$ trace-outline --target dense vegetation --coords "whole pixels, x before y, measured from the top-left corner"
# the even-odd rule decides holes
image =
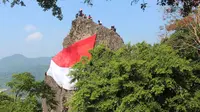
[[[115,52],[109,50],[103,47],[98,47],[91,52],[93,58],[89,61],[83,60],[84,64],[80,63],[75,66],[76,71],[72,72],[72,74],[78,81],[77,85],[78,89],[74,96],[71,104],[73,108],[72,112],[78,112],[76,111],[87,112],[91,111],[94,112],[128,112],[137,111],[137,112],[150,111],[200,111],[200,93],[199,89],[200,79],[193,72],[194,68],[192,66],[190,61],[180,57],[171,47],[164,44],[156,44],[152,46],[144,42],[131,46],[132,45],[127,45]]]
[[[41,101],[42,98],[46,98],[51,108],[55,108],[56,102],[55,100],[54,102],[54,91],[52,91],[50,87],[45,84],[44,81],[36,81],[34,77],[34,76],[27,72],[23,72],[25,73],[15,74],[13,74],[12,80],[6,84],[11,88],[11,89],[10,93],[3,93],[5,92],[0,93],[0,112],[42,112],[42,108]]]

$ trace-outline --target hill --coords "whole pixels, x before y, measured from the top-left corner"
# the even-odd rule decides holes
[[[11,56],[10,56],[0,59],[0,83],[1,87],[0,88],[4,88],[7,81],[8,82],[10,80],[13,73],[29,72],[33,74],[37,80],[43,80],[44,78],[44,73],[46,72],[48,68],[50,63],[51,57],[46,57],[32,58],[28,58],[20,54],[15,54]]]

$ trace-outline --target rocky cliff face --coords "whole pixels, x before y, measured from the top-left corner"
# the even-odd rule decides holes
[[[76,19],[72,22],[72,27],[70,31],[70,32],[67,37],[66,36],[63,42],[63,46],[64,48],[72,44],[77,41],[88,37],[94,34],[97,34],[96,43],[95,45],[103,44],[107,46],[109,48],[113,50],[120,48],[123,44],[124,43],[122,39],[118,34],[111,30],[101,25],[96,24],[96,23],[89,19],[80,18]]]
[[[115,32],[101,25],[96,24],[96,23],[89,19],[86,19],[79,17],[72,22],[72,27],[67,37],[65,37],[63,43],[63,47],[65,48],[77,41],[88,37],[94,34],[97,34],[95,46],[100,45],[98,44],[103,44],[109,48],[113,50],[116,50],[120,48],[124,43],[121,37]],[[56,92],[55,97],[56,102],[57,100],[57,104],[56,109],[51,109],[44,98],[42,102],[43,104],[43,110],[46,112],[63,112],[64,108],[65,109],[63,104],[68,100],[71,95],[71,91],[63,90],[65,89],[60,88],[52,78],[48,76],[45,77],[45,82]]]

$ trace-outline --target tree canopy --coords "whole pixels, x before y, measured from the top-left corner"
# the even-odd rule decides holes
[[[0,111],[3,112],[41,112],[42,110],[41,105],[37,100],[37,98],[33,96],[32,97],[28,97],[22,100],[23,99],[15,99],[15,98],[4,93],[0,93]]]
[[[200,111],[200,103],[199,99],[200,92],[199,88],[200,80],[193,72],[193,68],[190,61],[180,57],[175,50],[165,44],[159,44],[151,45],[144,42],[133,45],[126,45],[118,51],[112,51],[104,47],[100,46],[91,51],[92,59],[88,62],[86,58],[79,63],[74,66],[74,70],[71,74],[78,81],[76,85],[78,89],[75,94],[71,101],[72,108],[72,112],[76,111],[87,112],[131,112],[135,111],[140,112],[148,111],[155,112],[162,112],[175,111],[179,112],[184,111],[193,111],[195,112]]]
[[[42,98],[46,98],[48,103],[52,109],[53,108],[58,104],[57,103],[54,99],[54,92],[49,86],[44,83],[44,81],[36,81],[34,76],[27,72],[23,72],[25,73],[15,74],[13,74],[12,79],[11,81],[7,83],[7,86],[10,87],[11,91],[10,94],[6,93],[0,93],[0,111],[5,112],[42,112],[42,107],[41,100]]]
[[[178,50],[180,55],[183,56],[187,57],[188,59],[192,59],[194,62],[194,60],[198,60],[200,56],[200,32],[199,34],[200,28],[200,8],[196,8],[198,9],[194,10],[194,13],[190,14],[187,16],[183,18],[179,19],[172,20],[170,24],[166,27],[167,31],[176,31],[169,37],[171,38],[167,38],[163,39],[164,41],[164,43],[166,43],[171,46],[175,49]]]
[[[170,6],[171,8],[166,10],[171,13],[173,13],[175,9],[180,9],[181,12],[180,15],[185,16],[186,16],[190,13],[191,13],[193,8],[197,7],[200,3],[200,1],[198,0],[155,0],[157,1],[157,5],[162,6]],[[52,10],[52,15],[57,17],[60,20],[62,20],[63,17],[61,9],[62,8],[57,5],[58,0],[36,0],[36,1],[41,8],[45,11],[50,10]],[[22,0],[2,0],[2,2],[0,0],[0,3],[3,3],[9,2],[11,3],[11,7],[14,7],[16,5],[26,6],[25,2]],[[130,4],[136,3],[140,2],[141,8],[143,10],[145,10],[148,4],[148,2],[151,2],[151,0],[130,0]],[[83,0],[84,2],[85,3],[92,6],[93,4],[93,0]]]

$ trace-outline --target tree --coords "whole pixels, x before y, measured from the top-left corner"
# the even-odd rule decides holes
[[[130,112],[134,111],[141,112],[148,111],[157,112],[162,112],[175,111],[179,112],[184,111],[193,111],[195,112],[200,111],[200,100],[199,102],[200,94],[200,79],[192,73],[193,68],[190,65],[190,61],[186,60],[178,55],[176,51],[171,48],[171,47],[164,44],[156,44],[152,46],[143,42],[132,46],[128,44],[124,46],[124,47],[117,51],[112,51],[101,46],[97,47],[91,51],[92,56],[91,60],[84,59],[79,63],[74,66],[74,71],[70,73],[74,78],[74,80],[78,80],[76,85],[77,89],[70,103],[72,107],[72,111],[77,111],[86,112],[90,111],[95,112]]]
[[[173,47],[173,49],[178,51],[178,54],[182,57],[186,57],[184,58],[191,59],[193,61],[197,61],[199,59],[199,55],[200,56],[197,48],[193,46],[194,42],[194,39],[193,41],[194,36],[190,35],[189,35],[187,30],[176,30],[178,31],[174,31],[176,32],[174,33],[169,37],[164,38],[162,41],[163,44],[171,45],[169,46]]]
[[[193,11],[195,12],[183,18],[179,19],[172,20],[171,22],[166,28],[169,32],[175,31],[170,38],[166,38],[165,41],[165,43],[167,43],[172,46],[173,46],[174,49],[179,49],[179,53],[183,52],[188,54],[184,54],[181,56],[185,56],[191,59],[198,58],[199,58],[200,54],[200,18],[200,9],[199,7],[195,10]],[[188,57],[189,53],[191,55],[193,55],[193,57]]]
[[[171,46],[174,50],[176,50],[180,57],[185,58],[191,61],[191,63],[190,64],[193,69],[192,71],[195,76],[200,77],[199,75],[200,69],[200,63],[199,65],[200,59],[200,33],[199,35],[200,27],[200,21],[199,17],[200,11],[198,7],[193,13],[183,18],[179,19],[175,19],[172,23],[167,26],[167,30],[171,32],[175,32],[169,37],[165,38],[162,40],[162,44],[166,44]]]
[[[7,87],[8,85],[11,89],[14,94],[15,92],[15,96],[16,98],[21,97],[26,94],[29,94],[27,95],[31,94],[30,92],[34,89],[35,85],[33,84],[36,84],[34,77],[34,75],[33,77],[30,73],[26,72],[25,73],[17,74],[13,74],[12,79],[11,81],[7,83]]]
[[[11,81],[7,83],[7,87],[8,85],[11,89],[11,95],[7,95],[8,94],[2,93],[0,95],[0,110],[2,110],[12,112],[41,112],[42,110],[41,100],[42,98],[46,98],[47,101],[51,108],[56,108],[54,107],[58,104],[57,103],[54,99],[55,95],[53,90],[51,90],[51,88],[42,81],[36,81],[34,76],[27,72],[23,72],[25,73],[13,74],[12,79]],[[14,95],[13,97],[12,95],[13,93]]]
[[[181,6],[180,11],[181,9],[181,15],[183,16],[187,16],[191,11],[192,13],[192,8],[197,7],[200,3],[200,1],[198,0],[157,0],[157,5],[164,6],[169,6],[172,8],[168,8],[167,11],[171,13],[172,11],[173,13],[175,8],[176,9]],[[58,0],[37,0],[38,5],[45,11],[50,10],[51,8],[53,16],[55,16],[60,20],[62,20],[63,16],[62,14],[61,7],[58,6],[57,3]],[[132,6],[133,3],[139,3],[137,2],[142,1],[141,5],[141,9],[144,10],[146,9],[148,3],[146,1],[148,0],[130,0]],[[11,3],[11,7],[14,7],[16,5],[26,6],[23,0],[12,0]],[[92,0],[84,0],[84,4],[85,3],[92,6],[93,5]],[[9,0],[2,0],[2,4],[3,3],[9,2]],[[151,2],[150,0],[149,2]]]
[[[37,98],[33,96],[31,97],[27,97],[23,99],[21,99],[17,98],[17,99],[4,93],[0,93],[0,111],[3,112],[41,112],[42,110],[40,102],[38,102]]]

